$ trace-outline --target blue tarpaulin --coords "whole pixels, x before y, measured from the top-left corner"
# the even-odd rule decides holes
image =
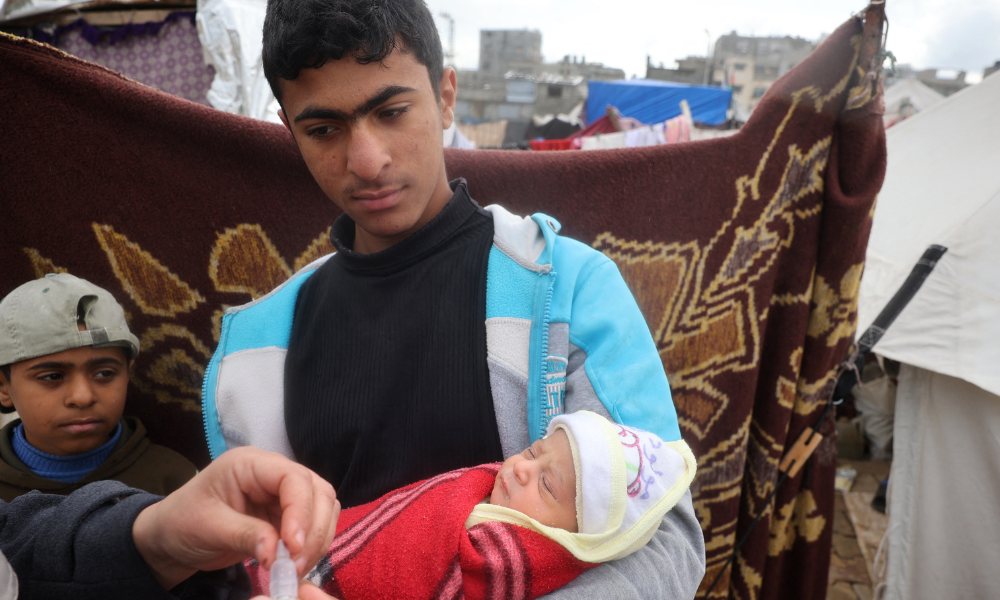
[[[689,85],[649,79],[632,79],[612,81],[588,81],[588,97],[586,107],[586,119],[588,125],[604,115],[608,105],[616,107],[623,116],[633,118],[645,124],[657,123],[681,115],[680,100],[687,100],[694,120],[716,126],[726,120],[726,112],[730,105],[732,91],[715,87]]]

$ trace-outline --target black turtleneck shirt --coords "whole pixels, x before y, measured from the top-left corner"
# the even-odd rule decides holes
[[[372,255],[352,252],[356,224],[344,213],[331,228],[332,243],[339,251],[305,282],[298,296],[285,367],[285,415],[287,431],[296,459],[332,483],[344,508],[366,503],[393,489],[454,469],[503,459],[489,381],[485,329],[487,264],[493,236],[493,218],[469,197],[464,181],[458,180],[452,199],[432,221],[398,244]]]

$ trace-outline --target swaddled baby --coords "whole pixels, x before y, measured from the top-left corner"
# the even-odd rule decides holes
[[[585,570],[632,553],[649,541],[665,515],[687,491],[697,469],[695,459],[684,441],[664,442],[654,434],[611,422],[593,413],[583,411],[553,418],[546,436],[504,462],[457,470],[398,489],[369,504],[342,511],[330,550],[308,577],[332,596],[346,600],[373,598],[536,598],[563,586]],[[250,566],[255,591],[267,590],[267,573]]]
[[[529,528],[557,542],[580,560],[596,563],[622,558],[648,542],[666,514],[688,489],[696,471],[696,460],[684,441],[665,442],[652,433],[611,422],[590,411],[555,416],[550,423],[547,436],[501,464],[488,504],[477,505],[466,522],[468,527],[489,521],[499,521]]]

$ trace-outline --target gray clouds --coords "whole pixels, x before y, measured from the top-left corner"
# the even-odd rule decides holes
[[[554,61],[567,54],[586,56],[587,60],[625,69],[627,75],[644,76],[646,54],[670,67],[675,59],[690,55],[704,55],[708,41],[704,29],[709,29],[712,39],[734,30],[745,35],[792,35],[814,40],[822,33],[828,33],[866,6],[864,1],[832,0],[805,3],[800,0],[708,0],[698,3],[664,2],[660,0],[626,0],[619,3],[591,0],[427,0],[433,13],[448,12],[456,19],[457,66],[475,69],[478,59],[479,29],[529,28],[542,30],[545,60]],[[887,0],[886,8],[890,21],[888,47],[900,61],[918,68],[952,68],[977,73],[1000,58],[1000,0],[966,0],[962,3],[944,0]],[[447,30],[443,19],[438,20],[443,40],[447,45]]]

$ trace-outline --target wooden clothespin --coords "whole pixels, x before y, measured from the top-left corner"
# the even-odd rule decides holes
[[[824,437],[812,428],[806,428],[795,443],[782,459],[779,465],[779,471],[787,473],[788,477],[795,477],[808,460]]]

